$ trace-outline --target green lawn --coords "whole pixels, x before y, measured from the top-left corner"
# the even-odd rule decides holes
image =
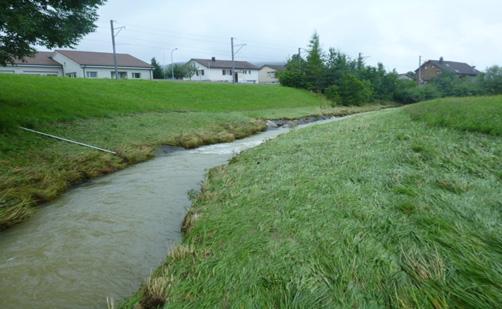
[[[109,117],[133,113],[187,111],[210,112],[258,112],[269,109],[298,109],[302,112],[313,113],[329,105],[325,99],[302,90],[270,85],[242,85],[182,82],[150,81],[78,79],[12,75],[2,74],[0,78],[0,105],[2,109],[0,116],[0,128],[14,124],[34,126],[44,122],[65,121],[96,117]],[[261,113],[262,117],[267,113]]]
[[[192,83],[183,83],[159,81],[125,81],[58,78],[0,74],[0,178],[0,230],[22,221],[33,213],[35,205],[54,199],[75,183],[113,171],[150,158],[158,146],[164,144],[181,146],[190,148],[205,144],[231,141],[263,130],[265,126],[263,119],[276,118],[292,118],[321,113],[344,114],[381,108],[385,106],[367,106],[360,108],[329,108],[326,99],[304,91],[277,86]],[[121,157],[113,156],[85,148],[45,138],[17,129],[19,125],[117,151]]]
[[[359,308],[374,307],[430,308],[497,308],[502,302],[502,140],[499,134],[502,122],[492,121],[493,114],[502,115],[502,97],[487,98],[447,99],[355,116],[342,121],[295,131],[239,155],[228,166],[212,169],[184,223],[185,239],[168,257],[166,261],[148,281],[143,289],[123,306],[128,307],[139,301],[146,307],[167,301],[168,307],[206,308],[211,307]]]

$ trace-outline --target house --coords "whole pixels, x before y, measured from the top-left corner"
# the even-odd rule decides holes
[[[285,69],[285,65],[277,64],[265,64],[260,67],[259,74],[259,83],[278,83],[279,81],[277,74],[279,72]]]
[[[232,62],[231,60],[216,60],[214,56],[212,59],[192,59],[186,64],[194,66],[195,70],[195,74],[189,80],[196,81],[229,82],[232,82],[232,76],[233,74],[236,82],[241,83],[258,83],[259,80],[258,67],[246,61],[236,61]],[[235,73],[232,74],[232,68],[235,67]]]
[[[113,53],[92,52],[69,50],[57,50],[53,52],[37,52],[33,57],[29,57],[15,61],[15,63],[4,67],[0,67],[0,73],[31,74],[35,75],[60,76],[86,78],[115,78],[115,73]],[[119,78],[124,79],[152,79],[152,69],[151,65],[143,61],[128,54],[116,54],[117,58],[117,66]]]
[[[62,66],[51,58],[53,52],[38,52],[32,57],[21,59],[16,60],[13,65],[8,65],[4,67],[0,65],[0,73],[23,74],[41,75],[50,76],[63,76]]]
[[[430,60],[426,62],[418,69],[416,71],[422,82],[428,82],[437,77],[444,72],[454,74],[462,78],[465,77],[471,77],[479,75],[481,73],[473,67],[475,66],[471,66],[466,63],[461,62],[445,61],[442,56],[439,60]]]

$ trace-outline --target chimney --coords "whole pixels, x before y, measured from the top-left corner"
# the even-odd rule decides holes
[[[216,60],[215,56],[214,58],[213,56],[211,59],[212,62],[215,62]]]
[[[439,60],[440,63],[443,63],[444,59],[442,56],[441,56]]]

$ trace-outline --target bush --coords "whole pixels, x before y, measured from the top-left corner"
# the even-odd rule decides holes
[[[434,84],[429,84],[418,86],[412,81],[400,81],[394,96],[394,99],[398,102],[407,104],[410,103],[415,103],[420,101],[433,99],[442,97],[441,93]]]
[[[358,79],[358,78],[351,74],[345,74],[341,79],[337,85],[332,85],[325,91],[325,95],[331,100],[336,103],[343,105],[362,105],[371,101],[373,95],[373,91],[371,85],[368,81]]]
[[[330,105],[334,106],[341,103],[341,98],[339,94],[338,87],[335,85],[331,85],[333,86],[329,86],[325,91],[325,96],[333,103]]]

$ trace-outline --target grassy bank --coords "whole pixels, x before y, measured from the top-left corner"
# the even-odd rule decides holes
[[[491,122],[491,114],[472,111],[486,109],[502,114],[502,97],[476,99],[476,103],[453,105],[454,100],[442,100],[357,116],[346,120],[293,132],[239,155],[227,166],[212,170],[184,223],[185,239],[169,256],[140,292],[124,306],[129,307],[138,302],[147,308],[167,302],[171,307],[315,307],[496,308],[502,301],[502,190],[502,140],[498,135],[502,122]],[[472,120],[462,124],[452,119],[474,119],[480,126],[472,126]]]
[[[112,117],[136,113],[155,112],[249,112],[255,115],[266,116],[265,109],[284,109],[293,110],[298,109],[299,113],[313,113],[328,105],[325,100],[306,91],[284,87],[265,85],[242,85],[181,82],[114,80],[52,78],[32,76],[7,75],[0,75],[0,103],[2,110],[0,117],[0,127],[16,124],[27,126],[33,126],[48,122],[78,120],[88,118]]]
[[[75,79],[12,75],[0,75],[0,190],[0,230],[22,221],[32,214],[35,206],[54,199],[74,184],[84,180],[111,172],[150,158],[158,146],[164,144],[181,146],[191,148],[199,145],[230,141],[256,133],[265,127],[263,118],[294,118],[312,114],[358,112],[364,109],[327,109],[327,102],[323,99],[304,91],[274,86],[127,81]],[[19,125],[117,151],[121,157],[113,156],[78,146],[60,142],[19,130]],[[382,106],[370,106],[365,109],[382,108]]]

